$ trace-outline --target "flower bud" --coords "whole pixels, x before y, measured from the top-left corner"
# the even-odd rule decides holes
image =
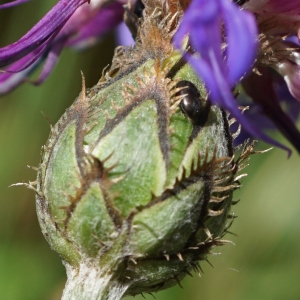
[[[112,67],[92,89],[85,91],[84,85],[80,95],[51,130],[51,134],[43,150],[38,176],[37,211],[43,234],[51,246],[61,257],[67,269],[68,280],[63,299],[119,299],[125,295],[133,295],[145,292],[154,292],[173,286],[192,270],[197,268],[198,262],[205,259],[212,247],[226,243],[222,238],[231,221],[228,221],[233,191],[240,186],[235,175],[242,166],[242,162],[252,153],[253,147],[246,147],[236,162],[233,158],[232,138],[226,113],[216,106],[210,104],[203,86],[188,64],[178,68],[177,63],[180,57],[170,45],[171,36],[164,38],[165,31],[169,31],[173,20],[157,20],[157,15],[150,17],[142,29],[148,32],[148,39],[152,40],[151,32],[161,30],[161,55],[151,49],[152,56],[142,51],[146,38],[129,51],[122,49],[116,52]],[[139,52],[140,56],[136,61],[131,59]]]

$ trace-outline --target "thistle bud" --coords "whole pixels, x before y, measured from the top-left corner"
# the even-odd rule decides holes
[[[67,269],[68,281],[62,299],[120,299],[125,295],[134,295],[144,292],[155,292],[177,284],[186,274],[197,267],[199,261],[204,260],[212,247],[226,243],[222,238],[226,232],[233,192],[239,185],[236,174],[242,166],[242,162],[252,153],[253,147],[245,147],[238,161],[233,160],[234,152],[227,114],[220,108],[210,104],[203,85],[187,63],[178,67],[180,56],[172,47],[171,41],[176,17],[163,18],[163,12],[146,7],[143,23],[139,29],[135,48],[118,48],[111,67],[102,77],[97,85],[86,91],[84,84],[80,95],[52,129],[48,141],[44,147],[38,175],[37,212],[43,234],[53,249],[60,255]]]

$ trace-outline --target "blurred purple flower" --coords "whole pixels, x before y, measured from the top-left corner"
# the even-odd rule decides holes
[[[238,103],[231,92],[240,80],[246,83],[248,93],[259,107],[261,112],[266,115],[300,152],[300,135],[293,122],[281,108],[276,94],[273,90],[272,82],[270,82],[268,76],[259,76],[254,73],[245,78],[245,74],[251,73],[252,68],[257,66],[257,53],[263,54],[262,39],[260,29],[257,25],[257,16],[236,5],[245,3],[245,7],[256,2],[262,6],[263,2],[274,3],[273,9],[279,9],[279,3],[283,0],[253,0],[247,1],[213,0],[193,0],[186,10],[179,28],[174,37],[174,44],[178,49],[182,49],[182,43],[188,35],[189,43],[194,53],[190,51],[184,52],[186,58],[204,82],[208,90],[211,101],[229,111],[249,134],[286,150],[290,155],[290,150],[272,139],[264,133],[256,117],[248,113],[242,114],[238,107]],[[300,0],[295,1],[284,1],[288,3],[294,2],[289,7],[294,13],[300,6]],[[296,78],[294,69],[293,80],[294,85],[299,84],[300,74]],[[286,72],[291,72],[292,67],[285,62]],[[294,96],[300,90],[295,88],[290,90]],[[292,31],[288,31],[295,34],[295,27]],[[287,4],[283,8],[287,11]],[[277,67],[283,66],[279,64]]]
[[[295,123],[299,117],[300,105],[290,94],[286,85],[281,77],[269,68],[261,66],[257,69],[260,75],[253,72],[243,82],[243,86],[246,93],[250,96],[254,103],[247,103],[250,107],[249,111],[246,112],[262,129],[279,129],[290,142],[294,145],[296,149],[300,149],[300,142],[299,133],[295,125]]]
[[[255,18],[249,12],[242,10],[235,4],[227,0],[219,0],[215,1],[207,0],[194,0],[187,9],[183,17],[182,22],[177,32],[174,37],[174,43],[177,48],[181,49],[181,45],[184,38],[189,34],[189,38],[191,46],[196,51],[195,55],[188,52],[184,54],[197,73],[205,83],[209,93],[212,103],[219,105],[227,110],[239,121],[246,131],[259,138],[287,150],[284,146],[278,143],[263,133],[262,129],[242,114],[232,93],[233,88],[252,67],[256,58],[257,46],[257,31]],[[225,40],[227,45],[223,47]]]
[[[260,104],[263,113],[271,119],[276,126],[295,147],[299,152],[300,146],[300,137],[299,132],[295,126],[292,114],[287,115],[280,106],[280,99],[275,90],[274,80],[270,76],[271,72],[271,68],[277,71],[283,77],[292,96],[300,102],[300,46],[299,42],[300,34],[300,0],[291,0],[287,1],[283,0],[252,0],[245,3],[243,7],[255,14],[259,31],[260,50],[257,59],[257,67],[262,76],[258,76],[253,73],[243,84],[252,98],[254,102]],[[299,110],[295,108],[300,104],[293,99],[287,104],[295,107],[294,112]],[[259,89],[264,90],[264,94],[258,93]],[[268,84],[263,85],[262,82],[268,80]]]
[[[43,68],[39,76],[33,83],[37,85],[41,83],[48,77],[56,63],[61,52],[65,46],[71,46],[79,48],[93,44],[104,34],[122,21],[123,13],[122,2],[116,2],[108,4],[103,0],[92,0],[91,4],[88,0],[60,0],[29,32],[16,42],[0,49],[0,68],[8,66],[6,70],[0,74],[0,95],[10,91],[21,83],[28,80],[27,78],[36,68],[41,62],[45,61]],[[24,0],[19,0],[12,3],[4,4],[0,8],[4,8],[24,2]]]
[[[262,63],[273,68],[283,76],[289,88],[291,93],[296,99],[300,101],[300,46],[299,42],[300,34],[300,0],[267,0],[252,0],[245,3],[243,7],[254,13],[255,13],[260,34],[261,53],[258,58]]]

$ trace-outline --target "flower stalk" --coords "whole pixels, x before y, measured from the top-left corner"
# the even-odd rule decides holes
[[[128,284],[124,283],[121,279],[125,270],[124,259],[120,254],[126,241],[126,230],[123,235],[121,234],[112,248],[104,255],[100,259],[89,259],[86,261],[80,263],[79,267],[74,268],[66,262],[65,264],[68,279],[63,293],[62,300],[96,299],[99,300],[116,300],[122,298],[128,288]]]

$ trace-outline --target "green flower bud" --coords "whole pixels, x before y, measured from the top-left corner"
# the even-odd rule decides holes
[[[43,234],[51,246],[61,257],[67,269],[68,280],[63,299],[119,299],[126,295],[133,295],[145,292],[155,292],[175,285],[188,273],[197,267],[198,262],[205,259],[212,247],[226,243],[222,238],[230,223],[230,207],[232,203],[232,192],[240,186],[235,176],[253,150],[253,146],[245,147],[239,159],[234,162],[233,155],[232,138],[226,113],[219,108],[210,104],[203,86],[188,64],[178,67],[180,56],[171,45],[173,19],[165,18],[158,14],[147,15],[147,11],[134,49],[119,48],[115,55],[112,66],[95,87],[85,92],[84,86],[81,94],[52,129],[48,142],[43,148],[38,176],[37,211]]]

